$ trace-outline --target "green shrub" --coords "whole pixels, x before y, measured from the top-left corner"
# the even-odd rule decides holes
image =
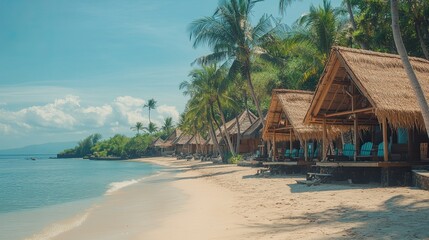
[[[234,157],[229,158],[229,162],[232,164],[237,164],[238,162],[243,160],[243,157],[240,155],[235,155],[237,156],[232,156]]]

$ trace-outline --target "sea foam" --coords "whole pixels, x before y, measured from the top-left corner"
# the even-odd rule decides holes
[[[137,183],[152,177],[158,176],[162,173],[161,172],[157,172],[157,174],[153,174],[153,175],[137,179],[128,180],[124,181],[117,182],[113,182],[109,184],[109,187],[105,194],[106,195],[110,195],[115,192],[121,189]]]
[[[84,214],[79,214],[73,217],[57,223],[52,224],[41,231],[41,232],[37,233],[30,237],[25,239],[26,240],[48,240],[53,238],[63,233],[71,230],[74,228],[78,227],[83,224],[90,214],[90,212],[94,209],[92,208],[82,213]]]

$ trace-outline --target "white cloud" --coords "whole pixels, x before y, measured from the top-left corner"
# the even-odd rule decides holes
[[[126,134],[136,122],[141,122],[145,125],[149,124],[147,110],[142,108],[146,101],[144,99],[127,96],[122,96],[115,98],[112,102],[103,105],[93,106],[84,104],[78,96],[70,95],[65,97],[56,99],[50,103],[43,105],[30,106],[16,111],[10,111],[0,108],[0,133],[7,135],[19,133],[23,136],[40,133],[48,133],[53,134],[57,133],[94,132],[99,132],[105,134],[121,133]],[[175,106],[159,105],[156,110],[151,112],[152,121],[160,127],[164,118],[171,116],[175,122],[179,119],[179,114]]]
[[[162,115],[163,118],[170,117],[174,118],[173,119],[173,121],[177,122],[179,119],[179,115],[180,115],[178,111],[177,112],[177,108],[173,106],[161,105],[162,106],[158,106],[156,110],[157,110],[158,114]]]

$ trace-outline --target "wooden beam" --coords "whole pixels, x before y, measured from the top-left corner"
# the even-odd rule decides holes
[[[326,96],[329,91],[329,88],[331,84],[334,80],[335,79],[335,75],[337,71],[340,66],[340,61],[339,63],[338,59],[335,59],[335,63],[333,64],[332,68],[328,69],[330,70],[327,74],[327,80],[323,89],[323,91],[317,100],[315,107],[311,114],[315,116],[318,115],[319,112]]]
[[[355,146],[354,157],[354,161],[358,160],[357,159],[359,147],[359,143],[358,134],[359,134],[358,129],[358,121],[356,113],[354,113],[354,140]]]
[[[382,131],[383,137],[384,157],[384,161],[387,162],[388,160],[388,144],[387,127],[387,119],[385,118],[383,118],[382,123]]]
[[[289,132],[289,137],[290,141],[289,141],[290,155],[291,156],[293,148],[292,133],[292,131]]]
[[[323,129],[323,133],[322,146],[322,160],[325,160],[326,158],[327,143],[327,139],[325,138],[327,138],[326,125],[326,118],[324,118],[323,121],[323,126],[322,124]]]
[[[304,157],[305,161],[308,161],[308,151],[307,140],[304,140]]]
[[[353,114],[360,113],[373,112],[374,108],[373,107],[369,107],[367,108],[359,109],[346,111],[342,112],[333,113],[329,114],[325,114],[325,117],[328,118],[337,116],[341,116]]]
[[[273,145],[272,149],[273,151],[272,156],[272,160],[275,161],[276,157],[276,150],[277,152],[276,145],[276,133],[274,130],[273,137]]]

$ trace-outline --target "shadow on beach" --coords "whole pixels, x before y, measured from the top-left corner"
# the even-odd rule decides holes
[[[402,195],[396,195],[385,201],[382,206],[376,206],[378,210],[371,211],[342,206],[338,206],[324,211],[296,216],[285,216],[281,218],[275,219],[270,224],[255,224],[248,227],[259,229],[260,234],[274,234],[291,232],[296,231],[306,231],[312,228],[320,229],[337,227],[337,233],[342,236],[334,237],[329,234],[321,234],[320,237],[313,239],[398,239],[425,239],[429,238],[429,232],[427,231],[429,210],[429,201],[414,201]],[[348,228],[341,228],[341,224],[352,223],[354,227]]]

